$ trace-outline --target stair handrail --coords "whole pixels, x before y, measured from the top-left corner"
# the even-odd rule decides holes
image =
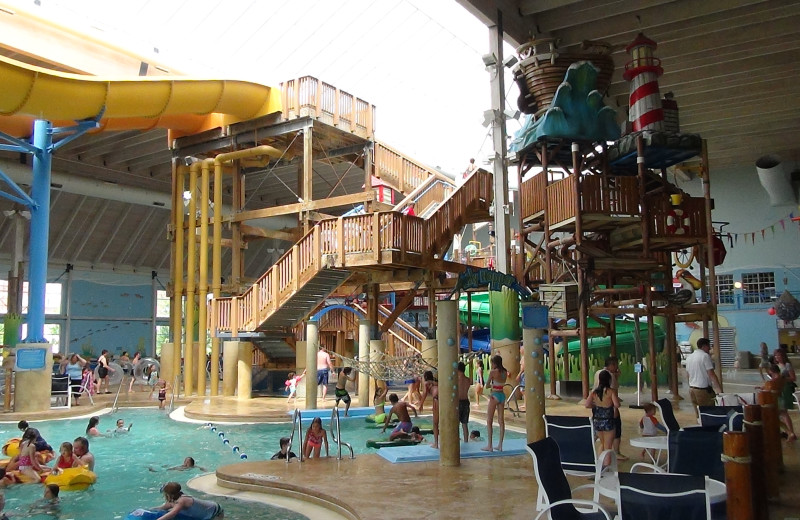
[[[420,341],[426,339],[423,334],[418,332],[406,322],[398,318],[392,326],[387,332],[401,342],[406,345],[407,348],[413,350],[414,353],[421,354],[420,350],[417,346],[410,343],[400,336],[396,331],[392,330],[395,326],[403,330]],[[354,301],[351,305],[366,315],[366,310]],[[388,317],[384,314],[379,312],[379,325],[382,325],[381,317]],[[404,322],[408,327],[402,325]]]
[[[394,206],[393,211],[402,211],[410,203],[415,203],[438,184],[440,183],[448,186],[455,190],[457,187],[454,182],[449,182],[437,177],[432,176],[429,177],[397,204]],[[420,214],[428,208],[417,208],[415,212]],[[440,204],[443,201],[439,201]]]
[[[354,452],[352,446],[348,443],[341,441],[340,428],[340,420],[338,406],[336,405],[332,408],[331,421],[331,432],[334,443],[338,446],[338,451],[337,460],[342,460],[342,445],[344,445],[350,450],[350,458],[354,460]],[[334,426],[334,420],[335,422],[335,429]]]
[[[119,386],[117,391],[115,397],[114,401],[112,405],[112,413],[117,411],[118,409],[118,403],[119,395],[121,391],[124,381],[124,376],[123,379]]]
[[[292,428],[286,454],[286,463],[289,464],[291,450],[295,433],[296,431],[299,438],[301,449],[298,458],[301,463],[304,459],[303,449],[302,428],[302,415],[300,409],[296,408],[293,415]]]

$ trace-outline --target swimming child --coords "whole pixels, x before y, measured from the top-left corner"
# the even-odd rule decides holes
[[[344,416],[347,417],[351,402],[351,398],[346,388],[347,381],[355,381],[355,373],[351,377],[352,367],[345,367],[338,375],[335,391],[335,397],[336,401],[335,406],[338,406],[340,400],[345,402],[345,411]]]
[[[131,423],[126,427],[125,427],[123,419],[118,419],[116,422],[116,427],[113,431],[114,434],[119,434],[128,433],[132,427],[132,423]]]
[[[68,442],[63,442],[60,447],[60,454],[56,460],[53,473],[56,473],[63,469],[78,467],[82,466],[81,462],[78,458],[74,456],[72,443]]]
[[[302,373],[298,376],[295,372],[291,372],[288,374],[288,378],[285,382],[285,388],[289,393],[287,400],[287,405],[294,396],[296,404],[297,398],[296,392],[298,383],[301,381],[306,374],[305,368]]]
[[[29,507],[28,516],[49,515],[58,518],[60,514],[59,486],[55,484],[49,484],[44,486],[44,493],[43,498],[36,501]]]
[[[470,433],[469,440],[472,442],[476,442],[482,440],[480,436],[480,432],[477,430],[472,430]]]
[[[289,437],[282,437],[279,442],[280,450],[273,455],[270,460],[286,460],[288,455],[288,459],[297,458],[297,456],[294,452],[287,450],[289,449],[290,439]]]
[[[96,437],[101,437],[107,436],[101,433],[97,427],[100,421],[100,417],[94,416],[90,418],[90,419],[86,428],[85,432],[87,436]]]
[[[152,398],[153,392],[158,388],[158,393],[159,409],[165,409],[165,404],[167,392],[172,387],[163,379],[159,378],[150,393],[149,398]]]
[[[311,458],[313,453],[313,457],[320,457],[321,448],[324,442],[326,457],[329,456],[329,452],[328,439],[326,430],[322,428],[322,422],[321,418],[317,417],[312,420],[311,425],[306,433],[303,451],[305,459]]]
[[[222,508],[218,503],[211,501],[198,499],[182,493],[180,484],[176,482],[168,482],[162,487],[162,491],[165,497],[165,503],[153,509],[160,510],[168,510],[168,513],[159,518],[167,520],[178,517],[179,512],[182,518],[201,520],[212,520],[224,518],[224,513]]]

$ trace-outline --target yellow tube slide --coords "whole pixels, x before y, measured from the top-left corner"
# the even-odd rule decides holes
[[[104,130],[167,128],[182,134],[194,133],[210,128],[257,117],[281,110],[280,93],[277,89],[250,82],[234,80],[207,80],[179,77],[139,77],[128,79],[107,78],[58,72],[37,67],[0,56],[0,130],[13,135],[26,135],[31,132],[31,118],[47,119],[59,125],[78,120],[96,117],[104,109],[102,125]]]

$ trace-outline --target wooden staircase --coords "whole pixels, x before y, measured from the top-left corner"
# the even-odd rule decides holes
[[[397,357],[408,357],[417,354],[421,354],[422,341],[426,336],[412,325],[398,317],[392,325],[387,331],[388,338],[388,342],[386,350],[387,354]],[[378,308],[378,323],[382,327],[387,317],[391,314],[392,310],[382,304]],[[367,315],[367,308],[358,303],[354,302],[350,305],[365,316]]]
[[[291,337],[291,328],[304,319],[327,297],[349,278],[352,270],[389,269],[406,269],[410,267],[425,267],[437,257],[441,258],[452,240],[453,235],[466,224],[488,220],[492,196],[491,176],[484,170],[472,175],[461,187],[450,194],[430,217],[425,219],[392,211],[327,219],[319,222],[242,295],[211,300],[211,333],[218,336],[277,337]]]

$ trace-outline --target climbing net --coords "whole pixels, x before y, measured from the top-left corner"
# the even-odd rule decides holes
[[[412,378],[416,376],[422,376],[425,371],[431,370],[436,374],[436,368],[424,360],[418,355],[403,357],[390,356],[382,353],[377,353],[373,352],[374,359],[364,360],[346,357],[339,354],[331,353],[340,359],[345,367],[351,367],[361,373],[379,380],[387,380],[400,381]]]

